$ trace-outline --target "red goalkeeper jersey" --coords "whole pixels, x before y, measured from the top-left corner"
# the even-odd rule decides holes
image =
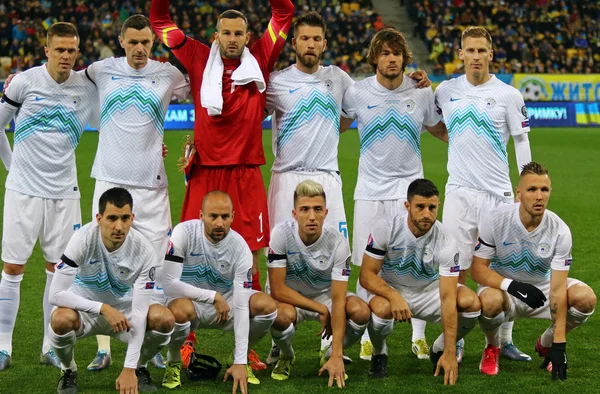
[[[222,84],[223,106],[221,116],[209,116],[206,109],[201,106],[200,90],[210,51],[209,47],[185,35],[171,20],[169,12],[169,0],[151,0],[150,20],[154,31],[158,37],[173,53],[186,69],[188,73],[195,107],[194,140],[198,153],[194,159],[196,164],[204,166],[251,165],[264,165],[265,161],[262,139],[262,125],[266,96],[260,93],[255,83],[238,86],[232,90],[231,74],[240,64],[240,59],[223,59],[224,69]],[[251,54],[256,58],[266,83],[269,79],[269,75],[284,45],[293,18],[294,8],[291,0],[270,0],[272,11],[272,17],[262,37],[254,43],[250,49]]]

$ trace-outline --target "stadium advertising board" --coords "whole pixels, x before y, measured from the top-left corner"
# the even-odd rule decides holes
[[[513,79],[513,86],[520,90],[523,96],[526,101],[568,101],[572,102],[579,101],[585,102],[600,101],[600,74],[571,74],[567,75],[561,74],[514,74]]]

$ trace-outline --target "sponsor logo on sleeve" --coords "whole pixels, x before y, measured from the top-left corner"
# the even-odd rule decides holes
[[[174,253],[174,246],[171,240],[169,240],[168,246],[166,254],[169,255],[173,255]]]
[[[374,240],[371,233],[370,235],[369,233],[368,241],[367,245],[371,247],[375,246],[374,245]]]
[[[146,282],[145,287],[145,289],[150,290],[155,288],[155,282]]]
[[[347,268],[346,268],[342,270],[342,275],[345,276],[349,277],[351,273],[351,269]]]
[[[526,118],[528,118],[528,114],[526,106],[524,106],[526,105],[522,106],[521,111],[522,115]]]
[[[455,254],[453,259],[455,264],[458,264],[459,260],[459,254],[458,252],[456,253]]]
[[[56,265],[56,269],[61,270],[66,264],[62,261],[61,261]]]
[[[566,259],[564,265],[567,266],[571,266],[572,260],[572,258],[568,258],[570,259]]]
[[[460,271],[460,267],[459,265],[455,265],[455,266],[450,267],[450,272],[452,273],[456,273]]]
[[[243,282],[243,287],[247,289],[251,289],[252,287],[252,268],[250,268],[247,273],[247,281]]]
[[[481,248],[482,244],[481,242],[478,242],[474,249],[476,251],[477,251]]]
[[[521,124],[522,128],[530,127],[530,121],[528,120],[524,120],[526,121],[522,121]]]
[[[156,271],[155,267],[152,267],[149,271],[149,276],[150,280],[154,281],[155,279],[155,271]]]

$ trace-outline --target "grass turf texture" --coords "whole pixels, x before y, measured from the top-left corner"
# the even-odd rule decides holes
[[[368,379],[369,362],[358,359],[358,344],[345,352],[355,360],[348,368],[347,389],[353,392],[375,391],[379,393],[397,392],[400,386],[409,392],[536,392],[545,393],[562,391],[584,393],[599,393],[600,389],[597,372],[600,368],[598,332],[600,325],[598,316],[594,314],[586,324],[568,336],[569,373],[566,382],[552,382],[548,373],[539,369],[541,361],[534,352],[535,339],[548,327],[548,322],[539,320],[521,320],[515,326],[514,339],[519,348],[534,357],[534,362],[524,363],[501,360],[501,373],[496,377],[488,377],[477,372],[485,337],[477,326],[466,339],[466,355],[460,367],[459,381],[455,388],[442,388],[443,380],[432,376],[432,367],[429,361],[416,359],[410,351],[411,333],[408,324],[398,324],[389,339],[389,378],[382,380]],[[598,293],[600,289],[596,241],[600,234],[594,202],[600,187],[600,174],[596,157],[600,141],[600,129],[536,129],[530,135],[533,158],[547,165],[551,173],[554,190],[548,207],[561,216],[571,228],[574,242],[574,261],[570,275],[586,282]],[[25,278],[21,286],[21,303],[14,335],[13,356],[14,365],[8,370],[0,373],[0,393],[54,393],[60,373],[56,368],[38,365],[42,336],[42,312],[41,301],[45,284],[44,259],[37,245],[27,265]],[[250,392],[276,393],[312,393],[326,390],[327,378],[318,376],[318,324],[309,322],[298,328],[294,343],[297,358],[289,381],[279,382],[270,379],[270,370],[257,372],[262,385],[249,387]],[[77,343],[75,354],[79,367],[79,390],[84,393],[99,393],[114,392],[115,382],[122,368],[125,346],[117,341],[112,341],[113,365],[106,371],[95,373],[84,370],[96,352],[96,339],[87,338]],[[344,197],[349,230],[352,231],[353,192],[356,181],[359,151],[357,131],[351,130],[341,136],[339,155],[340,168],[344,182]],[[83,223],[90,221],[94,180],[89,177],[96,149],[98,133],[84,133],[77,150],[77,159]],[[176,169],[179,148],[186,132],[172,131],[164,134],[170,151],[166,161],[174,225],[178,221],[184,194],[183,177]],[[422,135],[422,154],[426,176],[437,184],[442,194],[447,176],[446,170],[447,150],[444,144],[428,135]],[[215,356],[224,364],[232,348],[234,334],[213,330],[198,331],[200,352]],[[216,382],[190,382],[182,375],[183,386],[177,393],[231,393],[232,383],[221,383],[224,369]],[[266,131],[263,138],[268,164],[262,167],[266,185],[270,177],[269,169],[273,159],[271,152],[271,133]],[[270,338],[266,337],[255,348],[264,360],[270,347]],[[442,329],[429,323],[426,333],[430,345]],[[160,388],[163,372],[150,365],[151,376]],[[511,141],[511,174],[515,185],[516,173]],[[356,269],[352,272],[349,288],[354,291],[358,273]],[[263,259],[261,263],[261,279],[264,286],[266,266]],[[0,183],[4,184],[6,172],[0,169]]]

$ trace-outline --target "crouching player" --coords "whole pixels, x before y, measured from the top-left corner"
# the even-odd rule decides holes
[[[295,219],[276,226],[272,231],[268,258],[269,280],[271,295],[278,303],[279,315],[271,331],[272,336],[280,351],[280,357],[271,375],[274,380],[285,380],[289,378],[294,358],[292,342],[296,326],[307,319],[321,322],[321,335],[333,337],[332,343],[322,357],[320,374],[327,369],[329,373],[329,388],[336,379],[338,387],[344,387],[345,370],[342,357],[343,350],[358,341],[367,327],[369,316],[369,310],[367,304],[354,294],[347,292],[347,282],[350,275],[350,252],[348,242],[336,227],[323,226],[327,215],[326,198],[322,185],[312,180],[306,180],[297,185],[294,194],[294,209],[292,213]]]
[[[475,248],[471,276],[480,286],[478,292],[482,307],[480,324],[485,334],[487,343],[480,364],[480,372],[489,375],[496,375],[499,371],[499,349],[498,328],[504,321],[513,321],[520,318],[533,318],[552,319],[552,325],[539,337],[535,349],[544,360],[541,368],[552,370],[552,378],[563,380],[567,378],[566,334],[585,322],[594,311],[596,297],[591,288],[579,280],[567,277],[572,261],[572,239],[569,227],[554,213],[546,209],[551,190],[551,182],[546,167],[532,161],[523,167],[516,192],[520,202],[493,210],[481,220],[479,242]]]
[[[459,256],[457,243],[442,224],[436,221],[439,204],[439,193],[437,188],[430,180],[418,179],[409,184],[405,205],[407,212],[399,214],[389,221],[381,220],[375,224],[369,237],[360,273],[360,283],[369,293],[369,305],[371,309],[371,320],[368,328],[373,346],[373,354],[369,375],[374,378],[382,378],[388,375],[388,362],[386,338],[393,330],[394,322],[410,321],[414,317],[433,323],[442,323],[443,332],[435,341],[430,351],[430,358],[433,363],[435,377],[443,370],[445,384],[455,385],[458,375],[458,366],[456,358],[456,342],[468,334],[474,326],[480,313],[480,303],[475,293],[463,285],[458,284],[459,266]]]
[[[94,335],[108,335],[128,343],[127,351],[123,370],[116,382],[116,388],[123,394],[156,390],[144,365],[168,343],[174,326],[174,317],[168,309],[158,304],[151,304],[153,290],[155,286],[156,267],[160,261],[150,242],[131,226],[134,219],[132,198],[128,191],[122,188],[112,188],[103,193],[99,201],[99,211],[94,222],[89,223],[74,233],[58,265],[50,290],[49,300],[55,306],[50,323],[50,337],[52,346],[61,363],[62,373],[57,390],[58,394],[74,394],[77,390],[77,366],[74,360],[74,347],[77,340]]]
[[[164,292],[167,297],[167,305],[175,317],[175,328],[169,345],[168,359],[163,386],[171,389],[181,386],[180,373],[182,363],[179,349],[192,329],[204,328],[234,331],[235,339],[234,358],[225,375],[225,381],[231,374],[234,380],[234,393],[239,385],[242,393],[247,393],[247,383],[260,384],[247,362],[248,348],[254,345],[268,332],[277,316],[276,302],[268,295],[252,289],[252,253],[241,235],[229,228],[234,218],[233,204],[229,195],[221,191],[211,191],[203,197],[200,219],[186,221],[179,224],[174,228],[163,268]]]

